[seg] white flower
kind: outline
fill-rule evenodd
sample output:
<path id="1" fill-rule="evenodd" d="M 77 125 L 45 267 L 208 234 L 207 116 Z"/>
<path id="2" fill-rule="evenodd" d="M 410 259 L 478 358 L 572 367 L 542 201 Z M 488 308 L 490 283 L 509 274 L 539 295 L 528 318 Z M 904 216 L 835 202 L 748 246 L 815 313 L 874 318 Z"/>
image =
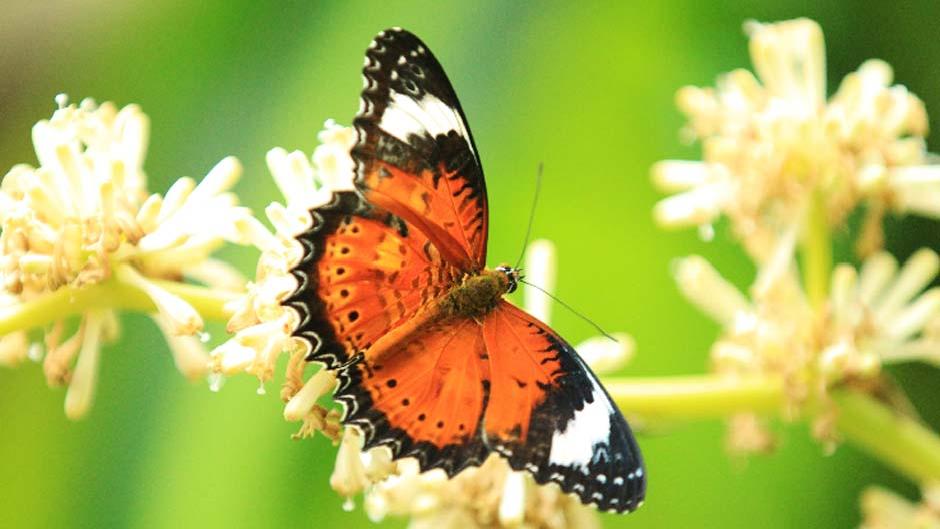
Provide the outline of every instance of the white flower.
<path id="1" fill-rule="evenodd" d="M 224 242 L 246 243 L 251 211 L 238 206 L 236 196 L 229 191 L 241 174 L 241 164 L 232 157 L 220 161 L 200 183 L 181 177 L 165 195 L 148 194 L 143 166 L 149 132 L 149 120 L 136 105 L 119 109 L 111 103 L 97 105 L 89 99 L 68 106 L 66 96 L 59 96 L 59 107 L 49 120 L 38 121 L 32 132 L 39 166 L 18 165 L 10 169 L 0 185 L 0 320 L 14 322 L 16 315 L 35 316 L 33 326 L 52 324 L 45 337 L 44 371 L 50 384 L 69 384 L 65 412 L 74 419 L 88 411 L 94 390 L 100 346 L 118 334 L 115 308 L 153 306 L 182 373 L 195 378 L 205 372 L 205 354 L 192 336 L 203 328 L 202 315 L 180 292 L 194 288 L 181 280 L 191 274 L 223 298 L 238 286 L 234 269 L 208 256 Z M 29 349 L 38 361 L 43 346 L 28 341 L 20 330 L 5 335 L 0 343 L 0 360 L 7 364 L 24 357 Z M 80 313 L 78 332 L 65 339 L 63 318 Z"/>
<path id="2" fill-rule="evenodd" d="M 309 210 L 328 202 L 334 190 L 352 189 L 352 161 L 349 152 L 355 141 L 355 131 L 349 127 L 340 127 L 330 120 L 319 135 L 321 143 L 313 153 L 313 162 L 299 150 L 289 153 L 278 147 L 267 153 L 268 167 L 285 200 L 285 204 L 273 203 L 266 208 L 266 216 L 275 230 L 270 231 L 259 223 L 254 223 L 250 242 L 261 251 L 255 281 L 249 284 L 246 293 L 231 303 L 233 314 L 227 328 L 235 336 L 211 351 L 212 369 L 217 374 L 227 376 L 244 371 L 258 377 L 262 385 L 272 377 L 277 360 L 284 351 L 290 354 L 288 374 L 282 396 L 286 400 L 291 399 L 305 386 L 303 375 L 308 344 L 291 336 L 297 324 L 297 314 L 280 303 L 297 288 L 296 281 L 289 272 L 303 253 L 295 237 L 312 223 Z M 305 425 L 301 433 L 305 435 L 335 422 L 326 418 L 326 410 L 314 406 L 317 398 L 333 388 L 317 384 L 318 390 L 312 393 L 304 392 L 303 406 L 294 401 L 285 412 L 290 420 L 304 420 Z"/>
<path id="3" fill-rule="evenodd" d="M 830 296 L 823 310 L 814 310 L 792 272 L 784 272 L 774 287 L 750 298 L 728 282 L 703 258 L 694 256 L 681 259 L 676 266 L 676 281 L 685 297 L 723 327 L 722 335 L 713 345 L 711 355 L 716 370 L 727 375 L 770 374 L 782 377 L 794 408 L 812 396 L 823 398 L 831 385 L 852 377 L 870 378 L 877 374 L 882 364 L 907 360 L 923 360 L 940 364 L 940 287 L 924 290 L 940 271 L 940 259 L 932 250 L 921 249 L 899 269 L 894 257 L 882 252 L 869 257 L 858 272 L 851 265 L 839 264 L 833 272 Z M 761 436 L 731 432 L 745 445 Z M 737 421 L 756 432 L 748 418 Z M 758 292 L 759 281 L 751 290 Z"/>
<path id="4" fill-rule="evenodd" d="M 924 139 L 927 129 L 927 116 L 922 102 L 900 85 L 892 85 L 892 68 L 882 61 L 871 60 L 846 77 L 834 95 L 826 101 L 826 74 L 822 31 L 816 23 L 805 18 L 772 24 L 747 23 L 751 56 L 757 76 L 743 69 L 721 76 L 715 88 L 684 87 L 677 95 L 678 106 L 689 117 L 688 136 L 702 141 L 703 161 L 663 161 L 652 167 L 653 180 L 663 191 L 677 193 L 661 201 L 655 208 L 656 219 L 664 226 L 708 225 L 724 214 L 730 218 L 733 228 L 751 254 L 762 261 L 774 253 L 783 232 L 801 224 L 811 198 L 820 197 L 831 225 L 839 224 L 863 200 L 869 201 L 871 215 L 877 219 L 885 207 L 940 217 L 940 166 L 928 165 Z M 870 222 L 871 229 L 872 248 L 880 244 L 880 223 Z"/>
<path id="5" fill-rule="evenodd" d="M 831 312 L 837 342 L 825 351 L 836 361 L 852 354 L 868 354 L 883 363 L 922 359 L 940 366 L 940 286 L 923 291 L 937 276 L 940 266 L 940 258 L 931 249 L 921 249 L 910 257 L 899 270 L 895 257 L 883 252 L 868 258 L 859 272 L 846 265 L 839 265 L 834 271 L 831 298 Z"/>
<path id="6" fill-rule="evenodd" d="M 599 521 L 592 509 L 581 504 L 577 498 L 563 493 L 555 485 L 537 486 L 529 474 L 513 472 L 502 458 L 493 454 L 481 466 L 468 468 L 451 479 L 440 469 L 421 473 L 416 460 L 408 458 L 394 462 L 394 470 L 390 476 L 375 483 L 366 494 L 365 508 L 371 519 L 378 521 L 390 516 L 410 516 L 410 528 L 449 528 L 530 527 L 564 528 L 568 527 L 585 528 L 600 527 Z"/>
<path id="7" fill-rule="evenodd" d="M 923 497 L 921 503 L 914 503 L 897 493 L 881 487 L 870 487 L 863 492 L 861 499 L 861 508 L 863 516 L 862 529 L 933 529 L 940 528 L 940 488 L 935 484 L 927 484 L 923 489 L 922 493 Z"/>

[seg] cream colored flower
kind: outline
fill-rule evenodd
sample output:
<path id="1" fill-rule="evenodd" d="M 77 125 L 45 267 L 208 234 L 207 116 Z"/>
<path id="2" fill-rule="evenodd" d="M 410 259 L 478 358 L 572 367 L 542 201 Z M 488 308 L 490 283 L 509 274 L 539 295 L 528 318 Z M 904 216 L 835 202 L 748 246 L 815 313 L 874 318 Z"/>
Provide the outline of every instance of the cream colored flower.
<path id="1" fill-rule="evenodd" d="M 466 469 L 449 480 L 441 469 L 421 473 L 415 460 L 407 458 L 394 462 L 394 471 L 389 477 L 376 483 L 366 495 L 365 510 L 373 520 L 378 521 L 390 516 L 406 516 L 410 518 L 410 528 L 481 528 L 500 527 L 585 528 L 600 527 L 599 520 L 590 508 L 583 505 L 573 496 L 561 493 L 555 485 L 538 486 L 529 474 L 512 471 L 502 458 L 493 454 L 480 466 Z"/>
<path id="2" fill-rule="evenodd" d="M 254 281 L 249 283 L 246 294 L 233 301 L 231 307 L 233 314 L 227 328 L 234 336 L 211 352 L 212 371 L 219 376 L 228 376 L 241 372 L 249 373 L 259 378 L 261 385 L 259 392 L 264 392 L 264 385 L 273 375 L 277 361 L 284 352 L 289 353 L 288 372 L 281 396 L 286 402 L 285 419 L 304 422 L 298 435 L 307 436 L 319 431 L 334 439 L 339 437 L 338 413 L 315 404 L 318 398 L 332 391 L 335 379 L 331 373 L 321 371 L 304 382 L 305 361 L 309 345 L 291 336 L 297 324 L 297 314 L 280 303 L 296 289 L 296 281 L 289 272 L 303 254 L 295 237 L 311 224 L 310 210 L 329 201 L 332 191 L 352 189 L 352 160 L 349 154 L 355 140 L 353 128 L 339 126 L 328 120 L 319 136 L 321 143 L 314 151 L 312 161 L 300 151 L 288 152 L 277 147 L 267 153 L 267 163 L 274 180 L 285 199 L 285 204 L 273 203 L 265 209 L 267 217 L 273 227 L 271 232 L 256 222 L 252 242 L 261 252 Z"/>
<path id="3" fill-rule="evenodd" d="M 723 214 L 730 219 L 735 233 L 753 256 L 762 262 L 775 252 L 785 232 L 803 223 L 811 199 L 819 198 L 831 226 L 839 225 L 860 202 L 868 202 L 871 218 L 862 244 L 868 253 L 880 246 L 880 216 L 885 207 L 936 217 L 940 216 L 940 166 L 928 165 L 924 139 L 928 119 L 922 102 L 900 85 L 892 85 L 892 70 L 884 61 L 870 60 L 845 78 L 833 96 L 827 100 L 823 36 L 820 27 L 811 20 L 799 19 L 772 24 L 748 23 L 746 27 L 756 76 L 747 70 L 736 70 L 719 78 L 716 88 L 685 87 L 678 92 L 677 104 L 689 119 L 687 135 L 702 142 L 702 161 L 663 161 L 652 167 L 653 180 L 663 191 L 676 193 L 657 204 L 654 215 L 663 226 L 709 225 Z"/>
<path id="4" fill-rule="evenodd" d="M 940 286 L 924 290 L 935 280 L 940 270 L 940 257 L 931 249 L 921 249 L 913 254 L 899 269 L 897 261 L 893 256 L 883 252 L 868 258 L 858 274 L 851 266 L 839 265 L 834 271 L 831 298 L 831 310 L 836 342 L 823 352 L 824 359 L 838 366 L 847 358 L 867 354 L 885 363 L 915 360 L 921 360 L 940 365 Z"/>
<path id="5" fill-rule="evenodd" d="M 870 487 L 862 493 L 861 504 L 863 519 L 861 529 L 940 529 L 940 489 L 934 484 L 925 486 L 921 503 L 914 503 L 900 495 L 880 487 Z"/>
<path id="6" fill-rule="evenodd" d="M 0 189 L 0 319 L 2 326 L 19 317 L 52 309 L 62 312 L 46 333 L 43 346 L 30 344 L 21 330 L 11 330 L 0 340 L 0 360 L 7 364 L 23 358 L 30 349 L 37 360 L 45 348 L 44 368 L 49 384 L 69 384 L 65 412 L 74 419 L 88 411 L 92 398 L 101 344 L 118 335 L 115 305 L 146 306 L 146 301 L 128 301 L 138 294 L 153 304 L 159 314 L 155 316 L 170 345 L 179 369 L 193 379 L 206 373 L 206 354 L 192 336 L 203 328 L 202 315 L 180 293 L 184 277 L 196 278 L 223 295 L 232 288 L 237 272 L 208 256 L 224 242 L 246 243 L 248 239 L 245 227 L 254 221 L 249 210 L 237 206 L 237 198 L 229 190 L 241 174 L 241 166 L 235 158 L 225 158 L 200 182 L 181 177 L 165 195 L 148 194 L 143 166 L 149 131 L 149 119 L 134 104 L 118 109 L 113 103 L 96 104 L 88 98 L 76 106 L 60 95 L 59 106 L 50 119 L 37 122 L 32 132 L 39 166 L 17 165 L 4 176 Z M 65 338 L 65 317 L 80 312 L 78 331 Z M 227 278 L 223 286 L 214 278 Z"/>
<path id="7" fill-rule="evenodd" d="M 831 385 L 852 377 L 870 378 L 878 373 L 882 364 L 917 359 L 940 363 L 940 288 L 924 290 L 940 271 L 940 258 L 931 250 L 923 249 L 915 253 L 900 269 L 894 257 L 882 252 L 865 260 L 860 272 L 850 265 L 838 264 L 833 273 L 830 297 L 822 312 L 812 308 L 789 266 L 770 290 L 761 290 L 759 281 L 752 289 L 752 296 L 748 297 L 728 282 L 702 257 L 692 256 L 680 260 L 676 267 L 676 279 L 681 291 L 689 300 L 723 327 L 723 334 L 712 347 L 711 356 L 716 370 L 729 375 L 772 374 L 783 377 L 794 410 L 809 397 L 823 398 Z M 753 433 L 733 432 L 734 446 L 768 444 L 751 442 L 760 438 L 751 419 L 739 418 L 738 424 L 748 424 Z"/>

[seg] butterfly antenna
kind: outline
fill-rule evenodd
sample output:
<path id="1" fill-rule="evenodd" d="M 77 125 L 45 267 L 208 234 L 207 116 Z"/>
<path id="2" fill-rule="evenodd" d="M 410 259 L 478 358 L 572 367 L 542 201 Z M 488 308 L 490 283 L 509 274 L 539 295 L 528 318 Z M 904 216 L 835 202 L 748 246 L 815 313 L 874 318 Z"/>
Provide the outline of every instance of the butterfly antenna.
<path id="1" fill-rule="evenodd" d="M 596 323 L 572 307 L 541 287 L 532 283 L 528 282 L 521 278 L 518 281 L 526 285 L 533 287 L 546 295 L 577 316 L 591 325 L 600 333 L 607 338 L 608 338 L 616 343 L 620 343 L 617 339 L 608 333 Z"/>
<path id="2" fill-rule="evenodd" d="M 521 253 L 514 268 L 518 269 L 521 264 L 525 254 L 527 245 L 530 237 L 534 219 L 537 204 L 540 193 L 541 183 L 544 165 L 542 162 L 539 162 L 536 178 L 535 187 L 535 192 L 533 198 L 528 224 L 523 243 Z"/>

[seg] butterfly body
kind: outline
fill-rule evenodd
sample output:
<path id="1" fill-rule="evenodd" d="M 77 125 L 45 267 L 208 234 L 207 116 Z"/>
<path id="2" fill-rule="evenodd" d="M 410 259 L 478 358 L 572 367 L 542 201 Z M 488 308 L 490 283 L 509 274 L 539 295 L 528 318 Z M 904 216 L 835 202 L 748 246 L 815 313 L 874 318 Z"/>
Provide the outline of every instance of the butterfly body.
<path id="1" fill-rule="evenodd" d="M 513 285 L 511 275 L 517 273 L 513 271 L 505 272 L 497 270 L 485 270 L 478 274 L 469 275 L 444 296 L 440 305 L 442 316 L 448 317 L 469 318 L 477 320 L 485 316 L 497 307 L 503 295 L 510 292 Z"/>
<path id="2" fill-rule="evenodd" d="M 440 64 L 417 37 L 399 28 L 381 32 L 367 51 L 360 111 L 353 122 L 358 139 L 351 152 L 355 166 L 355 191 L 335 192 L 330 203 L 311 210 L 312 227 L 297 237 L 305 253 L 292 272 L 299 286 L 283 303 L 296 310 L 301 320 L 294 334 L 310 346 L 308 358 L 336 371 L 340 382 L 334 397 L 346 407 L 344 423 L 363 432 L 364 448 L 387 446 L 395 457 L 416 457 L 422 469 L 441 468 L 450 476 L 498 452 L 514 469 L 527 471 L 540 483 L 554 483 L 588 503 L 616 512 L 633 511 L 643 500 L 646 484 L 642 458 L 628 425 L 595 376 L 570 345 L 546 325 L 503 299 L 519 282 L 519 271 L 509 266 L 485 268 L 488 208 L 482 169 L 465 116 Z"/>

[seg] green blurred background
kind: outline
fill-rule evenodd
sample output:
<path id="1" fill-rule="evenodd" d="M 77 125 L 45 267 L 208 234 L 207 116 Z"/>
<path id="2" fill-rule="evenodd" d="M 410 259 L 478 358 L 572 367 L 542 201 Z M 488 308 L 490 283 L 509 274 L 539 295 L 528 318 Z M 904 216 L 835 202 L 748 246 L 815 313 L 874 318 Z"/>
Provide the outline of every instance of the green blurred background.
<path id="1" fill-rule="evenodd" d="M 152 191 L 163 191 L 179 175 L 201 176 L 224 155 L 238 155 L 247 170 L 237 190 L 257 212 L 278 197 L 264 164 L 265 151 L 276 146 L 310 152 L 325 118 L 348 124 L 357 107 L 363 51 L 376 31 L 395 24 L 411 29 L 428 43 L 445 66 L 467 112 L 487 171 L 491 208 L 490 263 L 518 255 L 538 162 L 545 163 L 545 179 L 534 234 L 554 240 L 560 252 L 558 295 L 609 330 L 633 333 L 640 353 L 626 371 L 633 376 L 702 373 L 717 327 L 680 298 L 668 272 L 673 257 L 703 253 L 742 287 L 750 281 L 754 269 L 719 224 L 716 240 L 706 244 L 692 231 L 663 234 L 651 221 L 651 209 L 658 196 L 649 184 L 648 167 L 659 158 L 696 158 L 698 147 L 681 145 L 678 132 L 683 122 L 672 102 L 676 89 L 685 84 L 711 85 L 718 73 L 750 65 L 741 22 L 809 16 L 820 22 L 826 34 L 830 88 L 868 57 L 884 58 L 895 67 L 898 78 L 940 116 L 940 41 L 936 36 L 937 3 L 830 2 L 812 8 L 800 2 L 651 2 L 635 6 L 612 2 L 550 3 L 334 2 L 174 1 L 5 1 L 0 27 L 0 169 L 35 160 L 30 141 L 31 124 L 52 114 L 56 93 L 141 105 L 153 122 L 147 166 Z M 62 412 L 64 391 L 46 389 L 40 366 L 31 363 L 0 373 L 0 527 L 370 527 L 361 509 L 348 514 L 327 484 L 336 449 L 323 439 L 291 442 L 295 425 L 284 423 L 275 390 L 259 398 L 253 377 L 231 379 L 217 395 L 180 377 L 157 331 L 145 317 L 129 315 L 123 341 L 104 350 L 97 403 L 84 422 L 70 423 Z M 776 455 L 742 460 L 725 455 L 722 423 L 673 425 L 640 435 L 650 478 L 647 506 L 629 517 L 605 516 L 607 527 L 851 527 L 858 524 L 858 494 L 869 484 L 883 484 L 913 496 L 913 486 L 847 445 L 826 457 L 801 425 L 777 427 L 782 445 Z M 912 366 L 896 371 L 929 423 L 940 427 L 940 406 L 934 397 L 940 377 L 934 368 Z M 890 247 L 903 258 L 919 244 L 939 245 L 940 229 L 931 221 L 890 221 Z M 574 344 L 595 332 L 568 312 L 556 311 L 554 326 Z M 256 255 L 246 249 L 225 253 L 250 275 Z"/>

